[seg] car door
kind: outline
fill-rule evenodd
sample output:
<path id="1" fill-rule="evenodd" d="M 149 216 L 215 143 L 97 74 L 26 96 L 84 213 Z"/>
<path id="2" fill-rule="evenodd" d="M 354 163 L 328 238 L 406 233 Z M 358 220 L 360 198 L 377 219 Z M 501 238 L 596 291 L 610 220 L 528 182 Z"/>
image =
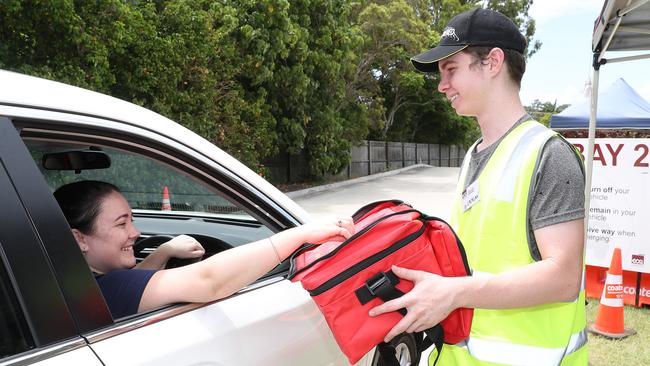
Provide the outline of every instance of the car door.
<path id="1" fill-rule="evenodd" d="M 34 189 L 46 188 L 38 171 L 31 162 L 31 158 L 13 126 L 7 118 L 0 117 L 0 208 L 0 292 L 0 365 L 18 365 L 35 364 L 45 366 L 71 364 L 102 365 L 80 334 L 77 327 L 83 320 L 74 318 L 58 284 L 57 274 L 50 265 L 49 258 L 43 254 L 43 239 L 38 232 L 39 212 L 27 212 L 26 206 L 34 197 L 25 197 L 23 192 Z M 35 177 L 37 186 L 31 185 Z"/>
<path id="2" fill-rule="evenodd" d="M 196 364 L 239 365 L 348 365 L 347 360 L 338 348 L 320 313 L 308 295 L 300 286 L 285 280 L 287 264 L 278 267 L 267 276 L 230 297 L 208 304 L 181 304 L 126 318 L 105 321 L 106 303 L 95 304 L 100 315 L 87 314 L 89 308 L 80 303 L 71 283 L 76 275 L 85 283 L 91 273 L 78 268 L 80 253 L 75 253 L 73 262 L 66 262 L 55 243 L 41 243 L 55 271 L 61 273 L 59 281 L 73 317 L 80 320 L 79 333 L 104 365 L 192 365 Z M 39 164 L 42 152 L 39 148 L 52 146 L 76 148 L 88 147 L 127 156 L 122 160 L 133 166 L 120 169 L 121 175 L 111 177 L 124 184 L 132 176 L 141 178 L 149 165 L 161 168 L 150 176 L 160 177 L 163 170 L 168 176 L 175 173 L 178 190 L 195 183 L 198 188 L 187 193 L 186 197 L 206 191 L 213 196 L 204 199 L 227 202 L 203 206 L 218 208 L 216 212 L 183 211 L 184 203 L 169 213 L 146 206 L 156 199 L 149 196 L 161 193 L 137 192 L 128 201 L 133 205 L 143 203 L 142 209 L 134 209 L 134 218 L 144 235 L 196 233 L 207 236 L 216 235 L 233 245 L 240 245 L 297 224 L 295 218 L 228 168 L 193 150 L 179 138 L 174 140 L 156 133 L 154 128 L 143 129 L 117 121 L 58 112 L 38 111 L 38 119 L 26 109 L 13 111 L 12 123 L 19 131 L 24 143 L 30 147 L 32 169 L 41 168 L 41 174 L 48 175 Z M 72 176 L 40 177 L 42 188 L 25 194 L 39 197 L 49 208 L 56 203 L 44 187 L 49 184 L 50 191 L 66 179 L 83 179 L 85 172 L 69 172 Z M 43 222 L 40 228 L 56 232 L 67 226 L 57 221 L 57 229 Z M 96 285 L 83 289 L 96 302 Z M 40 204 L 34 198 L 28 208 L 36 210 Z M 70 245 L 71 234 L 64 238 Z M 233 211 L 223 213 L 224 207 Z"/>

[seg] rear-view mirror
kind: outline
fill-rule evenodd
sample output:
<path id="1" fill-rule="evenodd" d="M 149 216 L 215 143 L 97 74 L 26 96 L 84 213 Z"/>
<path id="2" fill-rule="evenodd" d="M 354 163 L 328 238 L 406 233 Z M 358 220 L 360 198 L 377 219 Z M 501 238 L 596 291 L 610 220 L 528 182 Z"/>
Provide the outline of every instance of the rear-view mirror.
<path id="1" fill-rule="evenodd" d="M 106 154 L 104 152 L 92 150 L 73 150 L 75 151 L 70 151 L 51 153 L 45 154 L 42 159 L 42 165 L 47 170 L 73 170 L 78 171 L 96 169 L 105 169 L 110 167 L 111 163 L 110 157 Z"/>

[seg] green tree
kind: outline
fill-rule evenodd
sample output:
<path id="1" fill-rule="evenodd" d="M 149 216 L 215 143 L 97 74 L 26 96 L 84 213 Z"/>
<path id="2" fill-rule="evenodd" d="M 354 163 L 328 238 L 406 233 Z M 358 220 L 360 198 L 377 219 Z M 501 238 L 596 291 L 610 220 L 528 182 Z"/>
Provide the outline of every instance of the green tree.
<path id="1" fill-rule="evenodd" d="M 4 0 L 0 4 L 0 67 L 84 87 L 130 101 L 158 112 L 197 132 L 255 169 L 264 158 L 282 152 L 294 154 L 306 152 L 312 174 L 316 176 L 336 172 L 348 162 L 349 145 L 367 137 L 426 142 L 464 143 L 476 135 L 476 129 L 469 119 L 457 116 L 441 94 L 436 92 L 436 74 L 418 74 L 409 63 L 409 57 L 435 45 L 445 23 L 458 12 L 484 4 L 498 9 L 515 18 L 530 39 L 534 32 L 534 23 L 527 13 L 531 0 L 481 1 L 475 0 L 367 0 L 351 2 L 342 0 L 218 0 L 108 0 L 80 1 Z"/>
<path id="2" fill-rule="evenodd" d="M 369 124 L 372 128 L 370 138 L 408 141 L 453 143 L 468 144 L 478 136 L 478 130 L 470 118 L 458 117 L 437 89 L 437 74 L 417 74 L 408 61 L 409 57 L 435 46 L 444 27 L 452 17 L 461 12 L 479 6 L 486 6 L 500 11 L 514 19 L 529 40 L 528 58 L 542 45 L 532 40 L 536 25 L 527 13 L 532 1 L 522 0 L 494 1 L 487 2 L 475 0 L 466 1 L 456 0 L 425 1 L 419 0 L 389 1 L 371 1 L 366 3 L 358 21 L 365 38 L 360 65 L 370 65 L 355 79 L 357 95 L 375 110 L 374 115 L 383 117 Z"/>
<path id="3" fill-rule="evenodd" d="M 403 0 L 381 2 L 369 2 L 359 14 L 357 21 L 363 35 L 363 42 L 360 49 L 356 72 L 348 90 L 348 96 L 361 101 L 376 119 L 370 123 L 377 138 L 385 138 L 388 130 L 395 124 L 397 112 L 413 102 L 411 98 L 425 92 L 425 80 L 410 66 L 409 57 L 418 52 L 434 41 L 434 35 L 427 23 L 427 17 L 421 18 L 412 6 Z"/>
<path id="4" fill-rule="evenodd" d="M 288 11 L 290 21 L 296 35 L 296 41 L 280 64 L 277 76 L 269 87 L 270 92 L 269 99 L 273 113 L 278 119 L 280 146 L 290 153 L 296 153 L 302 149 L 306 150 L 311 173 L 317 177 L 327 173 L 335 173 L 348 163 L 350 144 L 365 138 L 366 128 L 346 118 L 345 93 L 346 80 L 354 71 L 355 50 L 358 40 L 358 30 L 349 23 L 350 2 L 342 0 L 304 0 L 292 1 Z"/>
<path id="5" fill-rule="evenodd" d="M 541 123 L 548 127 L 549 125 L 550 119 L 553 115 L 561 112 L 569 106 L 569 104 L 558 105 L 557 100 L 553 102 L 542 102 L 537 99 L 535 99 L 530 106 L 525 106 L 526 111 L 534 118 Z"/>
<path id="6" fill-rule="evenodd" d="M 129 36 L 124 22 L 135 14 L 120 0 L 98 0 L 93 2 L 94 6 L 78 6 L 72 1 L 7 0 L 0 2 L 0 67 L 6 69 L 67 83 L 104 92 L 108 92 L 115 82 L 114 76 L 111 72 L 109 58 L 112 48 L 121 43 L 123 38 Z M 93 17 L 96 21 L 88 24 L 86 18 Z M 87 12 L 101 10 L 91 14 Z"/>

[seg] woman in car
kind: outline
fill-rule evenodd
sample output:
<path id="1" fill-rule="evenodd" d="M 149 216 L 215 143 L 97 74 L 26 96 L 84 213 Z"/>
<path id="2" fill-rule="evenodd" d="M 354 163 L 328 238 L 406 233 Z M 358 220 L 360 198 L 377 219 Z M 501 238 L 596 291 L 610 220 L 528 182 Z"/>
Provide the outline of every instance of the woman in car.
<path id="1" fill-rule="evenodd" d="M 351 219 L 338 220 L 337 224 L 308 224 L 282 231 L 267 238 L 218 253 L 200 262 L 177 268 L 160 270 L 134 268 L 136 262 L 132 248 L 140 233 L 133 224 L 131 209 L 128 203 L 117 187 L 109 183 L 97 181 L 81 181 L 65 185 L 56 190 L 54 194 L 71 228 L 74 236 L 89 266 L 95 275 L 99 286 L 113 316 L 117 318 L 157 308 L 164 305 L 180 302 L 207 302 L 228 296 L 254 281 L 275 267 L 303 243 L 320 243 L 341 236 L 347 238 L 353 234 L 354 228 Z M 202 247 L 191 237 L 183 236 L 175 240 L 181 241 L 186 253 L 203 253 Z"/>

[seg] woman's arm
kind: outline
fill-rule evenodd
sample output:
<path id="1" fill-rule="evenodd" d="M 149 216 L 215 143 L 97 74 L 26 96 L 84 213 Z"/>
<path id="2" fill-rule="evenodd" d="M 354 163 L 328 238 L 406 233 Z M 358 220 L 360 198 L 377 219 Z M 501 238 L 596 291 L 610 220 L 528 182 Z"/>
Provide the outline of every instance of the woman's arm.
<path id="1" fill-rule="evenodd" d="M 307 224 L 280 232 L 268 238 L 220 252 L 201 262 L 186 266 L 157 272 L 148 283 L 143 294 L 138 311 L 150 310 L 168 304 L 178 302 L 207 302 L 228 296 L 254 281 L 268 272 L 289 256 L 303 243 L 321 243 L 337 238 L 349 238 L 354 232 L 353 220 L 349 219 L 339 220 L 340 226 L 336 224 Z"/>
<path id="2" fill-rule="evenodd" d="M 141 262 L 137 264 L 134 268 L 139 269 L 149 269 L 160 270 L 164 268 L 170 258 L 197 258 L 204 255 L 205 251 L 201 244 L 192 237 L 187 235 L 180 235 L 160 245 L 155 251 L 150 254 Z"/>

